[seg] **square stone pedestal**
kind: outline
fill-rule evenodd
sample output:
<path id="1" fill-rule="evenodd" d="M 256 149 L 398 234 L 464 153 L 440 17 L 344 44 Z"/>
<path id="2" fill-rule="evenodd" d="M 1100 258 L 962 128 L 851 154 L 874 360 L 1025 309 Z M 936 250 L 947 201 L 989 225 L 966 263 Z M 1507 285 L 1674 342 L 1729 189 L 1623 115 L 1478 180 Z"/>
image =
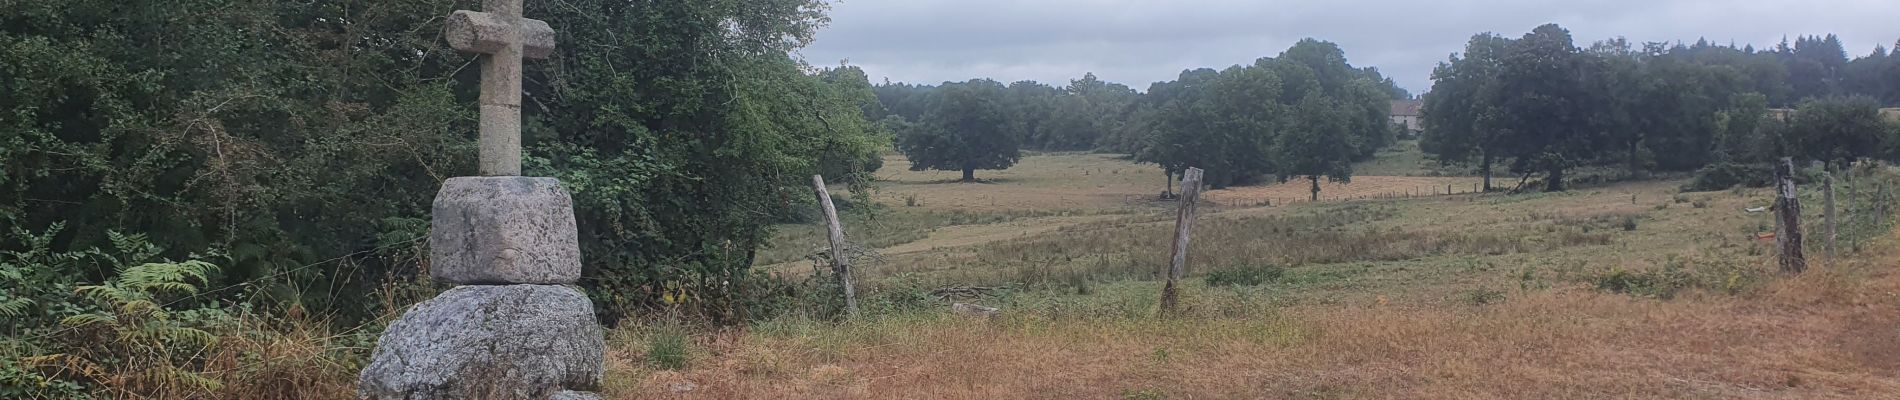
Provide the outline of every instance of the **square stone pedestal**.
<path id="1" fill-rule="evenodd" d="M 528 284 L 559 285 L 578 283 L 581 271 L 576 225 L 570 196 L 558 180 L 550 178 L 511 177 L 458 177 L 447 180 L 433 203 L 430 243 L 432 278 L 441 282 L 470 285 Z"/>

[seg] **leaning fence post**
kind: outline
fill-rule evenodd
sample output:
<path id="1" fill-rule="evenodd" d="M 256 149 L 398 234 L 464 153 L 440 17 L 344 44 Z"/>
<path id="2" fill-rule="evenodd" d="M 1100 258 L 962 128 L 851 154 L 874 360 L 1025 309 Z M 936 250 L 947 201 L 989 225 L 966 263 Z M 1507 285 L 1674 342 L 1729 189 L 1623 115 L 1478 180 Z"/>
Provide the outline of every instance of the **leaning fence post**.
<path id="1" fill-rule="evenodd" d="M 849 258 L 846 252 L 846 241 L 831 197 L 821 175 L 814 175 L 812 179 L 816 195 L 820 201 L 827 225 L 833 269 L 840 283 L 845 301 L 847 313 L 855 315 L 858 310 Z"/>
<path id="2" fill-rule="evenodd" d="M 1173 313 L 1177 308 L 1179 293 L 1179 281 L 1185 277 L 1190 234 L 1195 220 L 1195 213 L 1203 174 L 1203 170 L 1196 168 L 1190 168 L 1183 174 L 1182 194 L 1179 199 L 1180 203 L 1177 214 L 1177 223 L 1171 252 L 1172 258 L 1167 274 L 1167 279 L 1162 296 L 1162 309 L 1164 313 Z"/>
<path id="3" fill-rule="evenodd" d="M 1776 168 L 1777 194 L 1776 200 L 1777 226 L 1778 230 L 1776 238 L 1780 249 L 1779 262 L 1781 271 L 1785 273 L 1800 273 L 1805 271 L 1806 265 L 1803 253 L 1803 241 L 1800 222 L 1801 211 L 1796 187 L 1792 177 L 1794 169 L 1792 158 L 1784 157 Z"/>

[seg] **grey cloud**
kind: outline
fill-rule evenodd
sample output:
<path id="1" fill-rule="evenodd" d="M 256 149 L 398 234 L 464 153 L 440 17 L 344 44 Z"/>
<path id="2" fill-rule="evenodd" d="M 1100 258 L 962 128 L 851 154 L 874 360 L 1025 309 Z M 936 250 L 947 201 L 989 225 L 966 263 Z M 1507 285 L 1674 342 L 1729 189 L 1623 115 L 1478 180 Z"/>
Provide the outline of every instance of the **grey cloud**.
<path id="1" fill-rule="evenodd" d="M 1515 37 L 1542 23 L 1557 22 L 1572 30 L 1580 44 L 1620 36 L 1636 42 L 1709 40 L 1771 46 L 1785 35 L 1839 33 L 1855 55 L 1867 53 L 1877 44 L 1891 44 L 1900 34 L 1900 0 L 1769 1 L 1765 0 L 1653 0 L 1559 1 L 1446 0 L 1438 1 L 1372 0 L 1292 1 L 1195 0 L 1162 1 L 1110 0 L 848 0 L 833 3 L 832 22 L 801 55 L 814 65 L 835 65 L 842 59 L 865 68 L 874 80 L 932 83 L 986 77 L 1006 82 L 1026 79 L 1059 84 L 1087 72 L 1140 89 L 1155 81 L 1170 80 L 1188 68 L 1220 68 L 1274 55 L 1304 37 L 1338 42 L 1356 66 L 1375 66 L 1414 93 L 1430 88 L 1429 71 L 1476 33 L 1491 32 Z"/>

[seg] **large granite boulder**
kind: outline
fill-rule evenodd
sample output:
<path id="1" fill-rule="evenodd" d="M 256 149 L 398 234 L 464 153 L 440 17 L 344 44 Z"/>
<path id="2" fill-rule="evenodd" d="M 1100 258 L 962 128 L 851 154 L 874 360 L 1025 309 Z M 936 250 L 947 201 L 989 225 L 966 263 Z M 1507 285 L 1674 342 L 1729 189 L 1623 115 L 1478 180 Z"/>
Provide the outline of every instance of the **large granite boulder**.
<path id="1" fill-rule="evenodd" d="M 434 200 L 430 240 L 432 277 L 438 281 L 457 284 L 572 284 L 578 282 L 581 272 L 576 223 L 569 194 L 558 180 L 551 178 L 519 177 L 459 177 L 448 179 Z"/>
<path id="2" fill-rule="evenodd" d="M 603 374 L 604 339 L 588 298 L 578 289 L 564 286 L 539 285 L 459 286 L 412 308 L 386 330 L 376 348 L 371 364 L 360 373 L 357 396 L 362 399 L 507 399 L 544 400 L 566 390 L 595 391 Z"/>

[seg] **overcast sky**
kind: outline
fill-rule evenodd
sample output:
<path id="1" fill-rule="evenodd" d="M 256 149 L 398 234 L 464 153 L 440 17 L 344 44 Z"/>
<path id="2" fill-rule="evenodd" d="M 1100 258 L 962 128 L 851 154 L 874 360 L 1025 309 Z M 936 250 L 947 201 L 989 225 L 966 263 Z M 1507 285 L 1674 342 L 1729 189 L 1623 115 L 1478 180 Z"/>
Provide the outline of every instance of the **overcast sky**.
<path id="1" fill-rule="evenodd" d="M 814 66 L 833 66 L 844 60 L 864 68 L 872 80 L 931 84 L 985 77 L 1002 81 L 1033 80 L 1059 85 L 1086 72 L 1142 90 L 1154 81 L 1173 80 L 1182 70 L 1203 67 L 1221 68 L 1275 55 L 1304 36 L 1339 43 L 1355 66 L 1375 66 L 1414 94 L 1429 90 L 1431 68 L 1461 47 L 1472 34 L 1489 31 L 1515 38 L 1543 23 L 1556 22 L 1569 29 L 1580 45 L 1621 35 L 1635 42 L 1709 40 L 1770 47 L 1785 35 L 1836 33 L 1843 38 L 1850 56 L 1866 55 L 1878 44 L 1892 45 L 1900 36 L 1900 0 L 1320 0 L 834 0 L 831 23 L 801 55 Z"/>

